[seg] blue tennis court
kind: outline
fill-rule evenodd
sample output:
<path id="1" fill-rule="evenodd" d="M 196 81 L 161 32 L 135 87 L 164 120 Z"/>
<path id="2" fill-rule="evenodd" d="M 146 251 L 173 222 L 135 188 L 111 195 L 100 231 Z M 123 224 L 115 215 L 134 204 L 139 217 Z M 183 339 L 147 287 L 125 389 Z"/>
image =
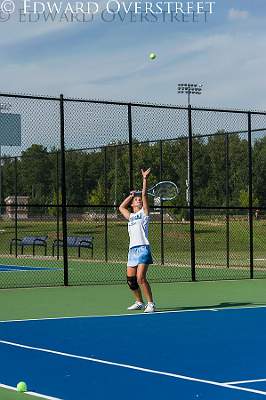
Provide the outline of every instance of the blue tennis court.
<path id="1" fill-rule="evenodd" d="M 63 268 L 57 267 L 41 267 L 29 266 L 11 265 L 0 265 L 0 272 L 9 272 L 28 271 L 45 271 L 49 270 L 50 271 L 59 270 L 63 270 Z"/>
<path id="2" fill-rule="evenodd" d="M 169 398 L 182 399 L 202 399 L 206 400 L 221 399 L 237 400 L 242 399 L 259 399 L 266 395 L 266 349 L 264 344 L 266 335 L 266 307 L 251 308 L 195 310 L 156 313 L 149 315 L 143 314 L 97 317 L 81 317 L 1 322 L 0 352 L 1 360 L 0 368 L 1 384 L 15 387 L 18 381 L 27 381 L 29 391 L 55 399 L 71 400 L 92 398 L 97 399 L 135 399 L 138 394 L 155 399 Z"/>

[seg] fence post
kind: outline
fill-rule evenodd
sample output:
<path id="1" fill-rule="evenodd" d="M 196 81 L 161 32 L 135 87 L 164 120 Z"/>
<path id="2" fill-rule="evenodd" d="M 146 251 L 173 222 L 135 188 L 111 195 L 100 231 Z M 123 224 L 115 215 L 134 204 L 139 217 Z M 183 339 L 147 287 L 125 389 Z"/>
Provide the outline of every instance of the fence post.
<path id="1" fill-rule="evenodd" d="M 129 150 L 129 190 L 133 190 L 133 153 L 132 134 L 132 109 L 130 104 L 128 104 L 128 132 Z"/>
<path id="2" fill-rule="evenodd" d="M 18 253 L 17 241 L 18 237 L 18 198 L 17 193 L 18 195 L 17 184 L 17 157 L 15 157 L 15 256 L 17 259 Z"/>
<path id="3" fill-rule="evenodd" d="M 108 229 L 107 222 L 108 224 L 107 215 L 107 205 L 108 201 L 107 196 L 107 148 L 105 145 L 104 150 L 104 183 L 105 201 L 105 214 L 104 212 L 105 218 L 105 258 L 106 263 L 108 260 Z"/>
<path id="4" fill-rule="evenodd" d="M 226 133 L 225 138 L 225 174 L 226 188 L 225 186 L 226 194 L 226 263 L 228 269 L 230 265 L 230 231 L 229 202 L 229 146 L 228 133 Z"/>
<path id="5" fill-rule="evenodd" d="M 254 275 L 254 265 L 253 244 L 253 182 L 252 175 L 253 171 L 252 154 L 252 143 L 251 128 L 252 130 L 251 121 L 251 112 L 248 112 L 248 151 L 249 173 L 249 181 L 248 185 L 249 189 L 249 231 L 250 235 L 249 235 L 250 257 L 250 278 L 253 279 Z"/>
<path id="6" fill-rule="evenodd" d="M 62 93 L 60 96 L 60 128 L 61 150 L 61 177 L 62 211 L 62 219 L 63 241 L 63 250 L 64 272 L 64 285 L 68 287 L 68 259 L 67 238 L 67 219 L 66 196 L 66 181 L 65 158 L 65 142 L 64 133 L 65 129 L 64 122 L 64 99 Z"/>
<path id="7" fill-rule="evenodd" d="M 189 191 L 190 201 L 189 205 L 190 221 L 190 233 L 191 255 L 191 275 L 192 281 L 196 281 L 195 258 L 195 234 L 194 211 L 194 198 L 193 175 L 193 146 L 192 141 L 193 143 L 192 128 L 192 113 L 191 106 L 189 103 L 188 108 L 188 122 L 189 144 Z"/>
<path id="8" fill-rule="evenodd" d="M 56 154 L 56 209 L 57 227 L 57 259 L 59 259 L 59 242 L 60 236 L 59 238 L 60 222 L 60 200 L 59 189 L 60 191 L 59 184 L 59 151 L 57 151 Z"/>
<path id="9" fill-rule="evenodd" d="M 164 265 L 164 235 L 163 237 L 164 231 L 164 214 L 163 203 L 161 200 L 160 204 L 161 208 L 160 209 L 160 231 L 161 257 L 161 264 Z M 163 143 L 161 139 L 159 143 L 160 155 L 160 181 L 164 180 L 163 179 Z"/>

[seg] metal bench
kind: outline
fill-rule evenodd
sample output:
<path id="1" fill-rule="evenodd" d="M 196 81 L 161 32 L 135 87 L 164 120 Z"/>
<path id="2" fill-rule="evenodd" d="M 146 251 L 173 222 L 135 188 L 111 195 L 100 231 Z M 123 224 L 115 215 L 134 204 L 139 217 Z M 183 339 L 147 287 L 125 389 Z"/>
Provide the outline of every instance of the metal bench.
<path id="1" fill-rule="evenodd" d="M 36 246 L 39 246 L 44 247 L 44 252 L 46 256 L 47 254 L 47 242 L 48 236 L 26 236 L 21 239 L 17 239 L 15 238 L 11 240 L 10 245 L 10 254 L 12 254 L 13 246 L 14 245 L 21 247 L 21 255 L 23 255 L 24 251 L 24 247 L 28 246 L 32 246 L 33 257 L 35 254 L 35 250 Z"/>
<path id="2" fill-rule="evenodd" d="M 67 239 L 67 247 L 78 248 L 78 257 L 82 256 L 81 255 L 81 248 L 86 248 L 91 249 L 91 256 L 93 259 L 93 237 L 91 236 L 68 236 Z M 52 249 L 52 253 L 53 257 L 55 253 L 55 248 L 59 247 L 63 247 L 63 240 L 61 239 L 57 240 L 57 239 L 53 241 Z"/>

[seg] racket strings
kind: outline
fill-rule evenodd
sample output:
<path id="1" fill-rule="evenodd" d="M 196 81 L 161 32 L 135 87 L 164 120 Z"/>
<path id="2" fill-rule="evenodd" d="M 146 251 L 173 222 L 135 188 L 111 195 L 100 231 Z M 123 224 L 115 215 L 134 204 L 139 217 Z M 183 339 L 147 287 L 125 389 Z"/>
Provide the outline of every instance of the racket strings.
<path id="1" fill-rule="evenodd" d="M 154 187 L 153 192 L 154 196 L 163 199 L 171 199 L 176 197 L 178 193 L 177 188 L 175 184 L 171 182 L 162 182 L 160 183 Z"/>

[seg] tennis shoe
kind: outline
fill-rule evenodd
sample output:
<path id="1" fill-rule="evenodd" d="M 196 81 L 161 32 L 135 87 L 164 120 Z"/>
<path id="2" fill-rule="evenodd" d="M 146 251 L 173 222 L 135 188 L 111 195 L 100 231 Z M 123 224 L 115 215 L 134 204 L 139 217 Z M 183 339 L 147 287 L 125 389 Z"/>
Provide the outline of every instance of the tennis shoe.
<path id="1" fill-rule="evenodd" d="M 148 303 L 145 307 L 144 313 L 150 313 L 155 312 L 155 303 Z"/>
<path id="2" fill-rule="evenodd" d="M 136 301 L 134 304 L 127 308 L 127 309 L 131 311 L 132 310 L 140 310 L 144 309 L 144 304 L 141 302 Z"/>

